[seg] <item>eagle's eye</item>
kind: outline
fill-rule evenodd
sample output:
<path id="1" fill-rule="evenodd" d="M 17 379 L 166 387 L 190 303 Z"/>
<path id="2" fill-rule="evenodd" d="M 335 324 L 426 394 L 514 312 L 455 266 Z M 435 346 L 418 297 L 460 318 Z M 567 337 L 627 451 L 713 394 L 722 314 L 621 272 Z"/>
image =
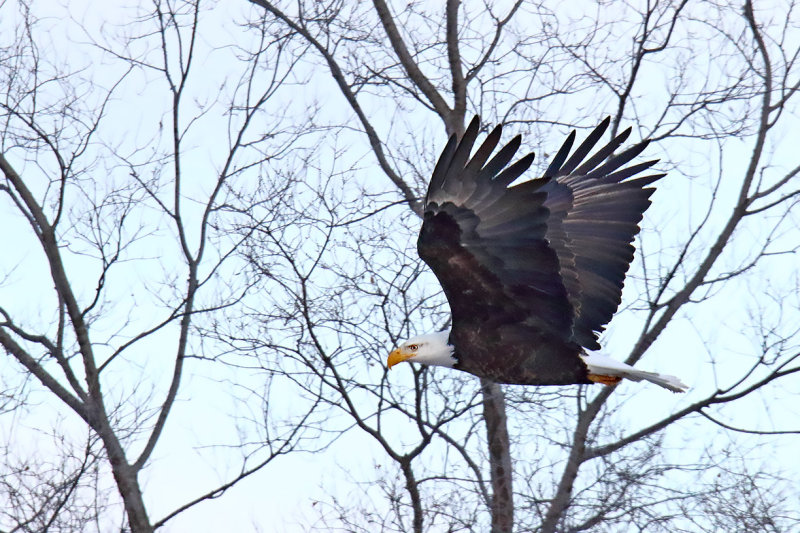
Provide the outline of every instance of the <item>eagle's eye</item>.
<path id="1" fill-rule="evenodd" d="M 412 344 L 407 346 L 407 348 L 411 351 L 417 351 L 419 346 L 418 344 Z"/>

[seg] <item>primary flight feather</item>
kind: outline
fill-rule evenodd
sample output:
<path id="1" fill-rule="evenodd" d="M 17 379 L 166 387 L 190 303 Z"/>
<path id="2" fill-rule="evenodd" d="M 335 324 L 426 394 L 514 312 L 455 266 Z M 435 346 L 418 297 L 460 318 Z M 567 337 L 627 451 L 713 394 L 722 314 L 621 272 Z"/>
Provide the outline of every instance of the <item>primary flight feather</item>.
<path id="1" fill-rule="evenodd" d="M 607 118 L 570 154 L 577 135 L 572 131 L 541 178 L 510 185 L 532 165 L 533 153 L 509 165 L 522 141 L 518 135 L 491 157 L 501 138 L 501 126 L 497 126 L 470 158 L 479 130 L 479 118 L 474 117 L 460 141 L 451 136 L 433 171 L 423 208 L 424 214 L 417 250 L 439 280 L 452 312 L 451 330 L 411 338 L 389 354 L 388 367 L 404 361 L 451 367 L 501 383 L 539 385 L 585 384 L 596 382 L 613 385 L 623 378 L 649 381 L 678 393 L 687 389 L 676 377 L 645 372 L 589 350 L 599 350 L 598 337 L 619 306 L 624 279 L 635 252 L 632 244 L 654 188 L 647 187 L 665 174 L 638 175 L 652 166 L 656 160 L 625 166 L 646 148 L 648 140 L 616 153 L 632 131 L 627 129 L 590 155 L 611 121 Z"/>

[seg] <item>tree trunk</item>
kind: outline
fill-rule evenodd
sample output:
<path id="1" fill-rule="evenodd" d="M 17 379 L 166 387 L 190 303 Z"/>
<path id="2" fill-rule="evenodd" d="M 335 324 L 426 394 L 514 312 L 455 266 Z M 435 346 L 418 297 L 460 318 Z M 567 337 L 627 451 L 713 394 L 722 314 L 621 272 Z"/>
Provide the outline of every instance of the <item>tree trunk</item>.
<path id="1" fill-rule="evenodd" d="M 514 509 L 512 483 L 512 472 L 509 436 L 508 432 L 504 396 L 501 386 L 493 382 L 482 379 L 481 384 L 483 396 L 484 418 L 486 425 L 492 489 L 491 516 L 491 533 L 511 533 L 513 526 L 513 515 Z"/>
<path id="2" fill-rule="evenodd" d="M 135 473 L 127 464 L 120 467 L 113 467 L 113 474 L 119 491 L 123 499 L 130 529 L 132 533 L 152 533 L 153 529 L 145 508 L 140 487 Z"/>
<path id="3" fill-rule="evenodd" d="M 141 488 L 138 482 L 138 470 L 128 462 L 123 449 L 106 419 L 102 418 L 93 427 L 103 442 L 105 449 L 119 493 L 122 497 L 131 533 L 152 533 L 153 529 L 144 504 Z"/>

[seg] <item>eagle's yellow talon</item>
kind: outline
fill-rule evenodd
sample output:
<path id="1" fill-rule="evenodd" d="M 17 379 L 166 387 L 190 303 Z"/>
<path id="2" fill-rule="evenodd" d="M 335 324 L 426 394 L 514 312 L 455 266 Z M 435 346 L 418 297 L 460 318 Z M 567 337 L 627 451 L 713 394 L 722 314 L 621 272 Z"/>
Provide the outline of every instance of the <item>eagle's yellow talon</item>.
<path id="1" fill-rule="evenodd" d="M 617 385 L 622 379 L 621 377 L 617 376 L 613 376 L 594 374 L 588 374 L 588 379 L 591 381 L 609 386 Z"/>

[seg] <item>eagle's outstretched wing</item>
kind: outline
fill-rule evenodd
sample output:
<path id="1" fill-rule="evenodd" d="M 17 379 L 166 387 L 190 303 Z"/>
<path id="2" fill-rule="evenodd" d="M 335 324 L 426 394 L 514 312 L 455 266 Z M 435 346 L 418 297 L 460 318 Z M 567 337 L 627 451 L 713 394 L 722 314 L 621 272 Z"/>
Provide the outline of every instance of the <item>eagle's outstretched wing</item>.
<path id="1" fill-rule="evenodd" d="M 570 156 L 576 133 L 571 134 L 542 178 L 509 186 L 527 170 L 534 159 L 532 153 L 509 165 L 521 142 L 518 135 L 490 159 L 500 139 L 501 126 L 494 129 L 471 158 L 470 154 L 479 131 L 479 119 L 475 116 L 459 143 L 451 136 L 433 172 L 424 207 L 424 220 L 418 242 L 419 255 L 436 274 L 450 303 L 454 328 L 467 323 L 487 325 L 521 324 L 541 330 L 544 334 L 593 349 L 598 348 L 596 337 L 618 307 L 625 274 L 633 257 L 632 241 L 653 190 L 645 187 L 664 174 L 629 179 L 656 163 L 650 161 L 622 168 L 645 148 L 646 141 L 616 155 L 611 154 L 629 137 L 628 129 L 587 158 L 609 125 L 606 118 Z"/>

